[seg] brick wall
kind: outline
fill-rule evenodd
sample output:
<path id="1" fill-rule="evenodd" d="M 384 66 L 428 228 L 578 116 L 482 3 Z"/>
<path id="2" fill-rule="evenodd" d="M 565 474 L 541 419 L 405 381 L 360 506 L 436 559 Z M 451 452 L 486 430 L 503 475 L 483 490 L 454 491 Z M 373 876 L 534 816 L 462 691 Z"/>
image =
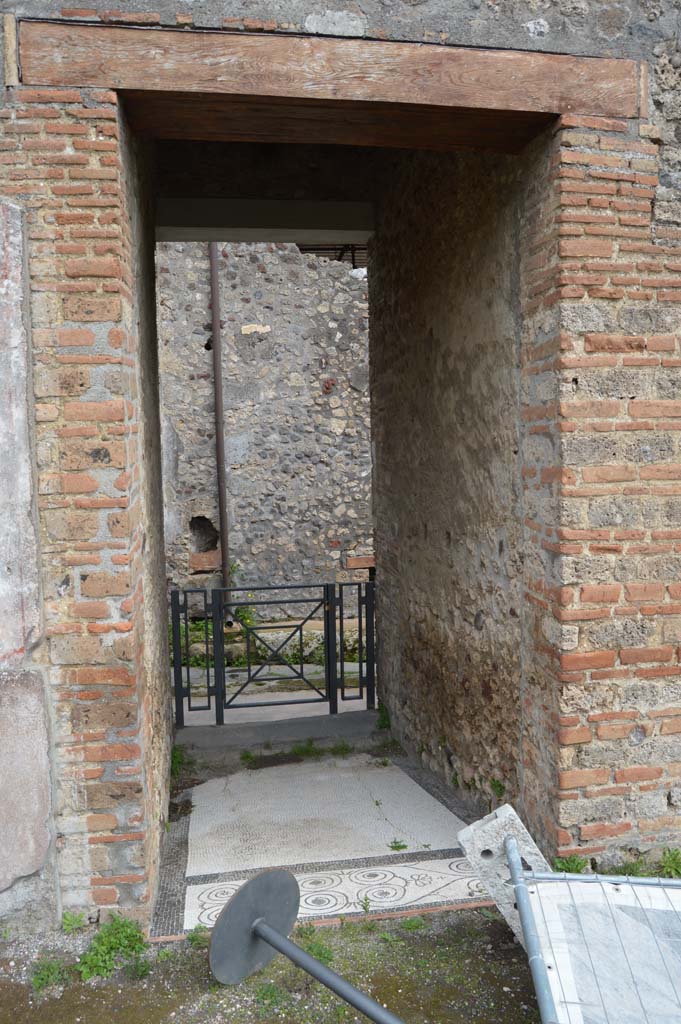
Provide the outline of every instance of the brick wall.
<path id="1" fill-rule="evenodd" d="M 460 360 L 474 369 L 496 345 L 496 395 L 515 371 L 505 367 L 503 317 L 490 325 L 472 352 L 466 347 L 488 317 L 489 299 L 469 321 L 470 273 L 435 228 L 429 238 L 434 264 L 419 250 L 419 227 L 410 222 L 410 244 L 429 283 L 449 267 L 450 283 L 409 292 L 391 262 L 401 251 L 388 231 L 393 257 L 377 235 L 377 259 L 393 269 L 372 292 L 375 352 L 374 415 L 377 426 L 377 552 L 381 583 L 383 687 L 398 727 L 431 767 L 495 801 L 493 780 L 499 780 L 548 849 L 612 859 L 678 841 L 681 818 L 681 718 L 679 506 L 681 404 L 678 400 L 680 264 L 674 231 L 651 220 L 658 170 L 657 129 L 648 122 L 566 117 L 517 161 L 518 189 L 506 181 L 495 211 L 500 232 L 508 202 L 516 204 L 519 269 L 514 300 L 520 335 L 519 423 L 522 500 L 512 500 L 512 475 L 496 477 L 496 501 L 512 543 L 506 560 L 481 555 L 492 536 L 487 481 L 494 465 L 490 397 L 480 411 L 484 373 L 474 387 L 458 385 Z M 478 205 L 486 187 L 479 184 L 465 200 L 466 217 L 448 237 L 464 238 L 483 295 L 489 266 L 466 234 L 468 222 L 485 233 Z M 436 487 L 426 487 L 433 444 L 420 443 L 429 418 L 451 444 Z M 443 173 L 441 166 L 420 171 L 415 157 L 411 164 L 422 217 L 434 208 L 425 189 Z M 522 560 L 523 603 L 500 601 L 504 585 L 513 593 L 512 555 Z M 483 180 L 450 158 L 452 203 L 460 202 L 462 181 Z M 387 298 L 396 281 L 401 288 L 401 336 L 392 330 Z M 467 577 L 471 564 L 477 565 L 477 593 Z M 465 493 L 477 495 L 464 518 Z M 523 620 L 515 628 L 510 606 Z M 389 437 L 400 436 L 399 455 Z M 470 443 L 470 458 L 457 450 Z"/>
<path id="2" fill-rule="evenodd" d="M 652 206 L 658 184 L 658 130 L 647 121 L 617 122 L 565 117 L 557 139 L 557 256 L 553 289 L 561 301 L 560 331 L 543 360 L 555 366 L 558 384 L 557 407 L 548 414 L 559 430 L 561 474 L 555 482 L 561 525 L 543 545 L 553 545 L 555 590 L 545 606 L 565 638 L 556 667 L 559 694 L 559 847 L 600 855 L 607 844 L 637 849 L 677 842 L 681 823 L 681 718 L 679 585 L 679 430 L 681 406 L 678 400 L 679 316 L 681 261 L 666 226 L 652 220 Z"/>
<path id="3" fill-rule="evenodd" d="M 147 835 L 152 811 L 156 833 L 165 766 L 147 757 L 149 702 L 145 700 L 144 593 L 145 504 L 142 493 L 139 422 L 138 299 L 134 287 L 136 265 L 131 228 L 132 196 L 128 202 L 122 163 L 122 123 L 115 95 L 97 90 L 19 89 L 9 90 L 2 118 L 0 190 L 26 208 L 33 331 L 36 442 L 46 641 L 33 656 L 45 666 L 53 723 L 54 809 L 62 905 L 137 906 L 149 897 Z M 156 767 L 157 779 L 146 777 Z"/>

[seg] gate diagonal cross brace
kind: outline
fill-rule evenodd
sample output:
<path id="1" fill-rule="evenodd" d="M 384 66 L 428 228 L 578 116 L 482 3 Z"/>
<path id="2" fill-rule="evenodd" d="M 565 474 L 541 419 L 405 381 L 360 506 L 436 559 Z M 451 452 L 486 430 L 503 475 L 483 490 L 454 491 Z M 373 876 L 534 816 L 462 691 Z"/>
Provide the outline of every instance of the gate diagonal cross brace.
<path id="1" fill-rule="evenodd" d="M 185 724 L 185 713 L 211 710 L 211 696 L 215 696 L 215 723 L 224 724 L 224 710 L 328 702 L 330 715 L 338 714 L 338 700 L 363 700 L 365 686 L 367 710 L 375 710 L 374 630 L 375 580 L 347 583 L 316 583 L 253 585 L 234 588 L 218 588 L 210 592 L 204 588 L 190 588 L 172 591 L 170 595 L 176 726 L 181 729 Z M 234 610 L 248 605 L 228 597 L 248 591 L 254 606 L 260 609 L 274 605 L 284 611 L 287 604 L 309 606 L 307 613 L 292 626 L 286 621 L 244 625 L 247 663 L 244 667 L 246 678 L 228 698 L 225 691 L 226 673 L 224 623 Z M 358 668 L 359 692 L 346 694 L 344 652 L 344 593 L 348 586 L 356 590 L 358 615 Z M 306 676 L 303 637 L 304 626 L 323 612 L 324 626 L 324 684 L 322 689 Z M 277 682 L 282 679 L 299 680 L 313 693 L 303 699 L 294 693 L 291 698 L 251 703 L 236 702 L 251 683 Z M 190 616 L 199 623 L 205 619 L 202 642 L 205 655 L 204 682 L 207 700 L 195 707 L 192 697 Z M 300 666 L 286 660 L 284 651 L 297 638 Z M 268 675 L 268 669 L 278 666 L 288 669 L 284 676 Z M 280 629 L 284 636 L 277 642 L 268 639 L 268 633 Z M 270 596 L 286 591 L 286 598 Z M 338 677 L 339 639 L 341 672 Z"/>

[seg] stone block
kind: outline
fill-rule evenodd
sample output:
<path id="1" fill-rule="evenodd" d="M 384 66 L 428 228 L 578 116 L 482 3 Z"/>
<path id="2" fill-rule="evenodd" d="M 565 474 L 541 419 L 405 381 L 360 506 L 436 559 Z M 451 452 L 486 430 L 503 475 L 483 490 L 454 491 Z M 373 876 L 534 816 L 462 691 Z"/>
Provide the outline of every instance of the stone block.
<path id="1" fill-rule="evenodd" d="M 0 671 L 0 761 L 0 823 L 0 892 L 8 888 L 15 880 L 37 873 L 46 863 L 50 846 L 50 767 L 43 678 L 39 673 Z"/>
<path id="2" fill-rule="evenodd" d="M 30 424 L 33 418 L 30 343 L 28 325 L 30 320 L 26 270 L 23 212 L 11 203 L 0 201 L 0 261 L 4 279 L 0 288 L 0 406 L 5 412 L 0 418 L 0 506 L 3 510 L 4 527 L 0 533 L 0 664 L 16 664 L 39 639 L 41 631 L 41 600 L 37 526 L 32 468 L 33 458 Z"/>
<path id="3" fill-rule="evenodd" d="M 518 843 L 520 854 L 526 868 L 538 871 L 552 870 L 513 808 L 506 804 L 459 832 L 457 839 L 484 888 L 493 900 L 520 942 L 524 944 L 520 920 L 515 908 L 514 893 L 504 848 L 504 841 L 507 836 L 514 836 Z"/>

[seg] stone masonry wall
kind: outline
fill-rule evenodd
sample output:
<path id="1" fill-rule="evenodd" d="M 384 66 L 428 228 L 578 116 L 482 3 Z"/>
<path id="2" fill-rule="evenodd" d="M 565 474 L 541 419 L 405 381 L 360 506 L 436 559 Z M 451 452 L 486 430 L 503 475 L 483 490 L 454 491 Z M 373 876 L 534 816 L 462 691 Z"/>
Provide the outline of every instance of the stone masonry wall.
<path id="1" fill-rule="evenodd" d="M 442 771 L 447 781 L 492 795 L 494 784 L 504 784 L 510 799 L 517 799 L 523 585 L 519 407 L 519 322 L 517 312 L 517 162 L 485 155 L 406 155 L 384 196 L 371 257 L 372 391 L 376 459 L 375 476 L 381 692 L 400 735 L 419 748 L 428 764 Z"/>
<path id="2" fill-rule="evenodd" d="M 341 550 L 369 553 L 373 550 L 370 497 L 371 477 L 366 274 L 343 263 L 303 254 L 292 244 L 230 244 L 219 246 L 219 273 L 223 344 L 223 382 L 230 560 L 239 566 L 238 578 L 245 582 L 331 580 L 340 575 Z M 210 585 L 221 562 L 219 549 L 208 245 L 200 243 L 162 243 L 157 246 L 157 260 L 165 537 L 168 579 L 175 586 Z"/>

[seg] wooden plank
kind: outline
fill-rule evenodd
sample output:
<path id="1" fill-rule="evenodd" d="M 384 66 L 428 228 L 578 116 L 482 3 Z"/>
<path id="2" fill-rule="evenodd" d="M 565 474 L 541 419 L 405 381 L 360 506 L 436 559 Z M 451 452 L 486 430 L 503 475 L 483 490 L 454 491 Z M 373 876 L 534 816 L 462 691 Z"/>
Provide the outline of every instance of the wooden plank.
<path id="1" fill-rule="evenodd" d="M 373 555 L 369 556 L 352 556 L 348 555 L 345 559 L 345 563 L 344 567 L 348 570 L 370 569 L 375 568 L 375 558 Z"/>
<path id="2" fill-rule="evenodd" d="M 20 60 L 25 85 L 96 86 L 118 89 L 176 91 L 180 81 L 184 91 L 238 95 L 309 98 L 384 103 L 420 103 L 428 106 L 632 117 L 638 112 L 638 66 L 636 61 L 511 51 L 464 49 L 422 44 L 258 34 L 254 35 L 24 21 L 20 23 Z"/>
<path id="3" fill-rule="evenodd" d="M 503 153 L 517 153 L 546 127 L 556 115 L 536 112 L 506 112 L 403 104 L 289 99 L 146 91 L 122 91 L 130 124 L 137 134 L 155 138 L 212 141 L 307 143 L 421 149 L 444 151 L 473 148 Z"/>

